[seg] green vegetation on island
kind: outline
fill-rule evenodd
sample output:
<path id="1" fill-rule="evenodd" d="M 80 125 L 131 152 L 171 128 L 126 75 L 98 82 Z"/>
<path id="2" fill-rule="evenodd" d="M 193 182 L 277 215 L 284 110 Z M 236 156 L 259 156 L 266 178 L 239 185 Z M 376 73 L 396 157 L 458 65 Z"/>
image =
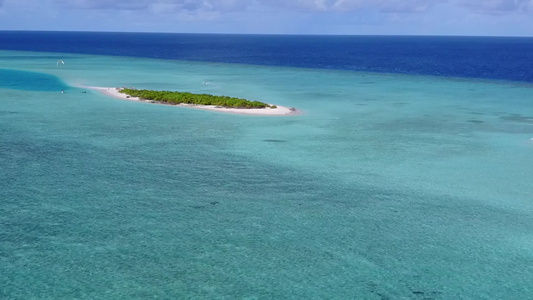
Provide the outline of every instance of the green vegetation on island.
<path id="1" fill-rule="evenodd" d="M 230 108 L 276 108 L 276 105 L 271 105 L 261 102 L 225 96 L 219 96 L 207 94 L 196 94 L 187 92 L 165 91 L 143 90 L 123 88 L 119 91 L 131 97 L 139 97 L 140 99 L 172 104 L 183 104 L 181 103 L 200 105 L 212 105 Z"/>

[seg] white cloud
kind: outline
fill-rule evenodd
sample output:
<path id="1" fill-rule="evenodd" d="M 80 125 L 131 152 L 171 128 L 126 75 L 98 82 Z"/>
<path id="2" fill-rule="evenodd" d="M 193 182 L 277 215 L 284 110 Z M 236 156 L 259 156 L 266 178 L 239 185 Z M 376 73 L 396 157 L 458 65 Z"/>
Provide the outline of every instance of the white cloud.
<path id="1" fill-rule="evenodd" d="M 494 14 L 501 14 L 515 12 L 522 12 L 533 11 L 533 0 L 485 0 L 481 1 L 477 0 L 459 0 L 459 4 L 468 8 L 474 11 L 479 12 Z"/>
<path id="2" fill-rule="evenodd" d="M 440 2 L 445 2 L 441 0 L 412 0 L 408 1 L 396 0 L 384 0 L 380 9 L 383 12 L 398 12 L 407 13 L 412 12 L 419 13 L 428 11 L 432 7 L 436 4 Z"/>
<path id="3" fill-rule="evenodd" d="M 53 2 L 61 7 L 75 8 L 80 9 L 109 9 L 130 10 L 143 9 L 147 8 L 150 2 L 149 0 L 53 0 Z"/>
<path id="4" fill-rule="evenodd" d="M 149 9 L 153 11 L 162 11 L 178 13 L 222 12 L 233 11 L 244 11 L 251 7 L 259 7 L 277 10 L 319 12 L 350 12 L 364 10 L 371 10 L 386 13 L 422 13 L 428 11 L 438 4 L 447 2 L 454 6 L 465 7 L 473 11 L 491 13 L 504 13 L 520 11 L 533 11 L 533 0 L 52 0 L 57 6 L 82 9 L 119 10 L 130 10 Z M 1 5 L 4 0 L 0 0 Z"/>
<path id="5" fill-rule="evenodd" d="M 237 9 L 245 7 L 246 1 L 242 0 L 53 0 L 54 4 L 64 7 L 79 9 L 119 10 L 128 10 L 147 9 L 157 7 L 164 7 L 179 11 L 191 12 L 194 11 L 224 11 Z"/>
<path id="6" fill-rule="evenodd" d="M 0 0 L 0 28 L 15 30 L 74 30 L 199 32 L 256 33 L 381 34 L 435 34 L 512 35 L 533 36 L 533 0 Z"/>
<path id="7" fill-rule="evenodd" d="M 364 8 L 374 9 L 385 12 L 418 12 L 425 11 L 436 3 L 441 2 L 446 0 L 338 0 L 229 0 L 53 0 L 54 3 L 63 7 L 83 9 L 94 9 L 127 10 L 145 9 L 156 7 L 166 7 L 174 10 L 191 12 L 198 11 L 235 11 L 244 10 L 249 7 L 258 5 L 265 7 L 313 11 L 317 12 L 340 11 L 346 12 L 358 10 Z"/>
<path id="8" fill-rule="evenodd" d="M 434 5 L 441 2 L 445 2 L 447 0 L 362 0 L 287 0 L 282 2 L 275 0 L 264 0 L 260 1 L 263 5 L 272 6 L 284 5 L 286 7 L 290 7 L 313 11 L 321 12 L 335 11 L 346 12 L 355 11 L 363 9 L 371 9 L 382 12 L 422 12 L 426 11 Z"/>

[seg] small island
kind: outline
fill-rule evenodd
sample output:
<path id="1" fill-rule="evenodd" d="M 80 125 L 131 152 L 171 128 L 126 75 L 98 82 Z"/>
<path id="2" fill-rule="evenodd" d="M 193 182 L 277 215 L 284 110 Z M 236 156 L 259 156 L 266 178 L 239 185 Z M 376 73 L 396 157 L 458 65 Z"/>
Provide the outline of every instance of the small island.
<path id="1" fill-rule="evenodd" d="M 168 91 L 161 91 L 141 89 L 122 88 L 119 92 L 127 95 L 131 97 L 137 97 L 144 100 L 148 100 L 170 104 L 184 104 L 203 105 L 207 106 L 212 105 L 228 108 L 239 108 L 243 109 L 260 108 L 276 108 L 277 106 L 268 104 L 261 102 L 226 96 L 219 96 L 207 94 L 196 94 L 188 92 Z"/>
<path id="2" fill-rule="evenodd" d="M 129 88 L 117 88 L 86 86 L 81 87 L 92 89 L 114 98 L 126 100 L 176 106 L 236 114 L 270 116 L 285 116 L 302 114 L 299 110 L 292 108 L 255 101 L 225 96 L 218 96 L 206 94 L 197 94 L 186 92 L 162 91 L 149 90 Z"/>

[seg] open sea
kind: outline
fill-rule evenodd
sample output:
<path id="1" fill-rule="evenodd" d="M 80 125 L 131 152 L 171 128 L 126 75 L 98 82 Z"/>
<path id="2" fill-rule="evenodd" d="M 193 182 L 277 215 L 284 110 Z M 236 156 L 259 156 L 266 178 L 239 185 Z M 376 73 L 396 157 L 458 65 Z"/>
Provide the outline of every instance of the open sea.
<path id="1" fill-rule="evenodd" d="M 489 299 L 533 299 L 533 38 L 463 37 L 226 35 L 0 31 L 0 299 Z M 128 87 L 185 91 L 241 97 L 300 109 L 301 116 L 247 116 L 113 99 L 83 86 Z"/>

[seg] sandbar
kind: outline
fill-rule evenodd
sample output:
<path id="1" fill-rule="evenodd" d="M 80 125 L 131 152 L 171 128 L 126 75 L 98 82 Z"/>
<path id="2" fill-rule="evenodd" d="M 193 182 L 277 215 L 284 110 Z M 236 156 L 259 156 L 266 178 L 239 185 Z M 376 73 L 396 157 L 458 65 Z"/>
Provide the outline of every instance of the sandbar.
<path id="1" fill-rule="evenodd" d="M 106 95 L 114 98 L 123 100 L 143 102 L 167 105 L 172 106 L 177 106 L 191 108 L 214 111 L 228 113 L 248 115 L 278 116 L 284 116 L 301 114 L 301 112 L 293 108 L 276 105 L 276 108 L 230 108 L 211 105 L 180 104 L 172 104 L 150 100 L 142 99 L 138 97 L 132 97 L 120 92 L 122 88 L 112 87 L 105 87 L 83 86 L 86 88 L 98 91 Z"/>

